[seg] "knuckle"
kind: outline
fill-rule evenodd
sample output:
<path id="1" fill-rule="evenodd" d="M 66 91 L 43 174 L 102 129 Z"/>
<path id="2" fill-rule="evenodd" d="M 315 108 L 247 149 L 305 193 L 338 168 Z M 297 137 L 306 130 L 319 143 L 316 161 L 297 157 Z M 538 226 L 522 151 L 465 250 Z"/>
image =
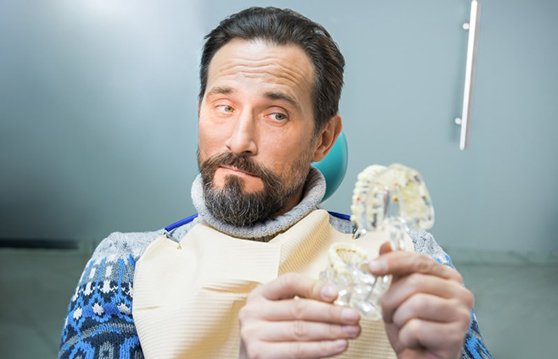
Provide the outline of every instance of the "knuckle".
<path id="1" fill-rule="evenodd" d="M 253 345 L 253 344 L 258 338 L 259 330 L 257 326 L 250 323 L 245 323 L 241 322 L 240 324 L 239 333 L 242 340 L 249 344 Z"/>
<path id="2" fill-rule="evenodd" d="M 464 285 L 464 279 L 460 272 L 459 273 L 456 269 L 449 267 L 447 267 L 449 270 L 453 275 L 455 279 L 459 284 Z"/>
<path id="3" fill-rule="evenodd" d="M 258 287 L 249 292 L 249 293 L 246 299 L 246 302 L 249 303 L 259 300 L 261 297 L 261 287 Z"/>
<path id="4" fill-rule="evenodd" d="M 459 301 L 461 305 L 466 307 L 470 310 L 474 307 L 475 297 L 474 299 L 474 294 L 468 289 L 464 287 L 460 286 L 459 286 L 454 289 L 454 291 L 453 298 L 458 301 Z"/>
<path id="5" fill-rule="evenodd" d="M 243 326 L 241 325 L 240 329 L 240 333 L 241 339 L 246 340 L 250 339 L 252 337 L 251 335 L 251 331 L 248 326 Z"/>
<path id="6" fill-rule="evenodd" d="M 389 316 L 393 309 L 393 306 L 388 296 L 384 295 L 380 298 L 379 304 L 380 302 L 380 307 L 382 311 L 382 316 L 383 318 L 387 318 Z"/>
<path id="7" fill-rule="evenodd" d="M 404 314 L 407 314 L 405 313 L 401 314 L 403 313 L 400 311 L 396 311 L 394 314 L 393 319 L 393 323 L 397 328 L 401 328 L 405 323 L 405 321 L 406 319 Z"/>
<path id="8" fill-rule="evenodd" d="M 300 300 L 294 300 L 292 305 L 291 314 L 293 318 L 298 320 L 302 319 L 306 310 L 306 307 L 304 301 Z"/>
<path id="9" fill-rule="evenodd" d="M 468 307 L 468 308 L 472 309 L 473 308 L 475 303 L 475 299 L 474 295 L 470 290 L 466 290 L 465 298 L 465 302 Z"/>
<path id="10" fill-rule="evenodd" d="M 453 335 L 449 335 L 449 340 L 453 342 L 454 343 L 458 343 L 462 344 L 464 342 L 466 334 L 466 332 L 468 328 L 468 326 L 464 329 L 461 327 L 456 328 L 456 330 L 453 330 Z"/>
<path id="11" fill-rule="evenodd" d="M 413 338 L 415 338 L 419 341 L 423 340 L 422 339 L 422 336 L 424 333 L 423 329 L 422 331 L 421 329 L 421 325 L 419 320 L 417 319 L 412 319 L 410 322 L 411 326 L 410 328 L 410 332 Z"/>
<path id="12" fill-rule="evenodd" d="M 245 306 L 238 312 L 238 320 L 242 326 L 242 324 L 246 324 L 249 321 L 252 316 L 252 314 L 249 307 Z"/>
<path id="13" fill-rule="evenodd" d="M 307 333 L 307 329 L 305 323 L 299 320 L 297 320 L 293 322 L 292 327 L 292 334 L 294 338 L 298 340 L 303 339 L 306 337 Z"/>
<path id="14" fill-rule="evenodd" d="M 400 332 L 400 339 L 404 346 L 410 345 L 412 343 L 420 339 L 420 322 L 416 319 L 411 319 L 405 324 L 404 328 Z"/>
<path id="15" fill-rule="evenodd" d="M 389 323 L 391 322 L 390 317 L 391 312 L 383 305 L 381 305 L 381 315 L 384 322 Z"/>
<path id="16" fill-rule="evenodd" d="M 420 294 L 416 294 L 411 297 L 404 305 L 395 311 L 393 320 L 396 325 L 400 328 L 411 318 L 417 318 L 421 317 L 421 313 L 428 312 L 430 307 L 432 306 L 427 296 Z"/>
<path id="17" fill-rule="evenodd" d="M 388 296 L 384 294 L 384 295 L 381 296 L 379 300 L 380 306 L 380 307 L 384 309 L 385 308 L 389 305 L 389 300 Z"/>
<path id="18" fill-rule="evenodd" d="M 466 330 L 469 328 L 471 321 L 471 313 L 467 310 L 463 310 L 461 314 L 461 321 L 463 324 L 464 330 Z"/>
<path id="19" fill-rule="evenodd" d="M 248 316 L 246 306 L 244 306 L 239 312 L 238 317 L 239 321 L 241 324 L 245 322 L 247 320 Z"/>
<path id="20" fill-rule="evenodd" d="M 414 336 L 417 337 L 419 336 L 417 335 L 421 332 L 420 327 L 420 323 L 418 319 L 411 319 L 408 324 L 410 333 Z"/>
<path id="21" fill-rule="evenodd" d="M 393 301 L 388 295 L 383 295 L 380 299 L 380 305 L 382 312 L 382 316 L 385 320 L 391 318 L 395 309 L 395 305 Z"/>
<path id="22" fill-rule="evenodd" d="M 424 275 L 421 273 L 413 273 L 409 275 L 409 279 L 408 280 L 410 285 L 413 290 L 414 291 L 418 291 L 423 286 L 425 279 Z"/>
<path id="23" fill-rule="evenodd" d="M 433 260 L 423 255 L 422 254 L 416 264 L 418 272 L 426 273 L 431 272 L 435 263 Z"/>
<path id="24" fill-rule="evenodd" d="M 328 329 L 327 332 L 328 338 L 336 338 L 342 335 L 342 332 L 339 326 L 335 325 L 328 325 Z"/>
<path id="25" fill-rule="evenodd" d="M 455 311 L 455 321 L 460 324 L 458 325 L 463 328 L 461 329 L 467 330 L 469 327 L 471 319 L 471 314 L 470 309 L 463 305 L 460 301 L 456 300 L 454 300 L 454 304 L 457 308 Z"/>
<path id="26" fill-rule="evenodd" d="M 291 348 L 289 358 L 299 358 L 303 356 L 304 354 L 304 348 L 301 342 L 295 342 L 291 344 Z"/>
<path id="27" fill-rule="evenodd" d="M 251 318 L 255 316 L 257 307 L 252 306 L 254 305 L 246 304 L 240 310 L 238 316 L 238 318 L 241 323 L 249 321 Z"/>
<path id="28" fill-rule="evenodd" d="M 411 306 L 411 310 L 415 313 L 419 313 L 422 311 L 426 310 L 430 305 L 429 301 L 427 296 L 423 295 L 415 295 L 412 300 L 410 304 Z"/>

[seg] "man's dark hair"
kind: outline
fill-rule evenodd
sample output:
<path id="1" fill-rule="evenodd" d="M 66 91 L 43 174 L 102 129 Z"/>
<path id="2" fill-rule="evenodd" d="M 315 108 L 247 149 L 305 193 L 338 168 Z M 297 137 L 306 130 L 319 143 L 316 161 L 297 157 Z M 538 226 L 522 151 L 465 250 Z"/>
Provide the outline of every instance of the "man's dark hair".
<path id="1" fill-rule="evenodd" d="M 279 45 L 295 44 L 302 48 L 313 63 L 315 80 L 312 94 L 316 131 L 322 128 L 333 115 L 337 114 L 343 81 L 343 72 L 345 61 L 337 46 L 325 28 L 292 10 L 288 9 L 252 7 L 232 15 L 224 20 L 205 37 L 206 41 L 203 50 L 200 68 L 200 86 L 199 101 L 202 101 L 207 85 L 209 63 L 217 51 L 230 41 L 236 38 L 247 40 L 261 39 Z"/>

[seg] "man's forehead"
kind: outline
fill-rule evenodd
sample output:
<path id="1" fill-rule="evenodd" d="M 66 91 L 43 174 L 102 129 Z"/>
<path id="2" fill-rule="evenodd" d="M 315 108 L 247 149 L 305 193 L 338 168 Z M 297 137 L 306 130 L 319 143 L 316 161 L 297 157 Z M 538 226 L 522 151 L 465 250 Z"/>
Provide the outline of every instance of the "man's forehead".
<path id="1" fill-rule="evenodd" d="M 217 90 L 222 92 L 234 90 L 228 82 L 232 82 L 236 80 L 250 79 L 266 84 L 284 86 L 288 93 L 288 88 L 298 91 L 306 92 L 313 87 L 314 72 L 313 65 L 304 51 L 298 46 L 293 44 L 279 45 L 261 40 L 253 40 L 233 39 L 216 52 L 209 65 L 208 72 L 208 91 Z M 288 100 L 291 94 L 285 95 L 282 90 L 275 94 L 271 90 L 269 96 Z"/>

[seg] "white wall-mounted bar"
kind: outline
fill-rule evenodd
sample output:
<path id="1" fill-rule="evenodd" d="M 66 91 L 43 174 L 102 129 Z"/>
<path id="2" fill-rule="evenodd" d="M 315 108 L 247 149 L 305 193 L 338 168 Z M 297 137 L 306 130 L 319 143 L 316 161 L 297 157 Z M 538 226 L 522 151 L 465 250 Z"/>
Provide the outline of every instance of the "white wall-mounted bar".
<path id="1" fill-rule="evenodd" d="M 475 58 L 477 26 L 478 20 L 478 0 L 473 0 L 471 3 L 470 16 L 469 24 L 464 24 L 464 29 L 469 31 L 468 38 L 468 42 L 466 64 L 462 112 L 462 116 L 455 119 L 455 123 L 461 126 L 460 141 L 459 149 L 463 150 L 466 148 L 468 141 L 468 136 L 470 119 L 472 84 Z"/>

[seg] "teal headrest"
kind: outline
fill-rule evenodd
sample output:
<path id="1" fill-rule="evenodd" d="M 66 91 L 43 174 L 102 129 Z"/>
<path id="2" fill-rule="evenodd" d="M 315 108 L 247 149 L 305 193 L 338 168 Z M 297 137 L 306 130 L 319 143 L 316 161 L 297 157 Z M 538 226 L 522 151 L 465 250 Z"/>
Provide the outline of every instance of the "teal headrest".
<path id="1" fill-rule="evenodd" d="M 324 201 L 330 197 L 334 193 L 341 183 L 346 173 L 348 160 L 348 146 L 346 138 L 343 132 L 341 132 L 332 148 L 325 158 L 318 162 L 312 164 L 312 166 L 318 169 L 324 175 L 326 182 L 326 192 L 322 201 Z"/>

